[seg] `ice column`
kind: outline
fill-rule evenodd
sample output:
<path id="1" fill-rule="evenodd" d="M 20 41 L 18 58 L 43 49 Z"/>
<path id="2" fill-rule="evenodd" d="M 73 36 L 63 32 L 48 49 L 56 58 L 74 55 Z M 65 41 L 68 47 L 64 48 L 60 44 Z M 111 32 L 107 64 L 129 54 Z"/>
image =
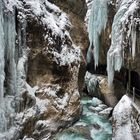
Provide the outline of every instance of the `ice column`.
<path id="1" fill-rule="evenodd" d="M 17 90 L 16 84 L 17 86 L 16 77 L 16 70 L 15 53 L 15 39 L 16 35 L 15 22 L 15 14 L 13 10 L 11 14 L 11 12 L 6 13 L 4 20 L 5 26 L 4 24 L 5 40 L 5 63 L 6 67 L 5 65 L 6 75 L 6 94 L 9 95 L 15 95 L 16 93 L 16 88 Z"/>
<path id="2" fill-rule="evenodd" d="M 99 46 L 100 48 L 99 37 L 100 35 L 102 30 L 105 29 L 108 17 L 107 10 L 107 1 L 109 0 L 93 0 L 92 6 L 89 19 L 88 24 L 88 31 L 90 44 L 87 54 L 87 61 L 88 63 L 91 61 L 92 55 L 94 58 L 95 64 L 95 68 L 98 64 L 99 56 Z"/>
<path id="3" fill-rule="evenodd" d="M 4 61 L 5 63 L 4 58 L 4 51 L 5 47 L 4 42 L 4 31 L 3 27 L 4 23 L 3 14 L 3 6 L 2 8 L 3 4 L 4 3 L 0 2 L 0 106 L 2 106 L 4 94 L 4 82 L 5 78 L 4 65 L 5 65 Z"/>

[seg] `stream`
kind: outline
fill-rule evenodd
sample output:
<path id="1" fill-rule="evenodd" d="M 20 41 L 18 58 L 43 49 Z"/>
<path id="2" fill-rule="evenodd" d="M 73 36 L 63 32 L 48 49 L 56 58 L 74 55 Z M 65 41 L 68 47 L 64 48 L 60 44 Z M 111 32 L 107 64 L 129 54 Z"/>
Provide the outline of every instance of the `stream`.
<path id="1" fill-rule="evenodd" d="M 106 105 L 102 103 L 103 102 L 96 98 L 83 97 L 81 100 L 81 105 L 83 106 L 83 110 L 80 118 L 79 121 L 74 124 L 74 125 L 63 131 L 58 133 L 53 140 L 111 140 L 112 136 L 112 127 L 110 122 L 109 121 L 109 115 L 112 108 L 107 107 Z"/>

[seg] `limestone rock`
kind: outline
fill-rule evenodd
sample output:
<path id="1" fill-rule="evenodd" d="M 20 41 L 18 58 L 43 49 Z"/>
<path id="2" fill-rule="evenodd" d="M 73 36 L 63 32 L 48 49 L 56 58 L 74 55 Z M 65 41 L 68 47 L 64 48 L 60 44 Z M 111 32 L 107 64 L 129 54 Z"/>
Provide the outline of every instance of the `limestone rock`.
<path id="1" fill-rule="evenodd" d="M 69 32 L 72 39 L 74 43 L 75 44 L 80 47 L 81 53 L 81 59 L 79 72 L 78 79 L 79 91 L 81 92 L 83 88 L 84 84 L 84 76 L 86 72 L 86 54 L 88 46 L 88 36 L 84 19 L 87 11 L 87 5 L 85 1 L 86 0 L 76 0 L 78 1 L 72 0 L 52 0 L 53 3 L 62 8 L 62 10 L 66 12 L 68 14 L 70 22 L 71 22 L 72 26 Z"/>
<path id="2" fill-rule="evenodd" d="M 114 107 L 120 99 L 125 93 L 125 90 L 123 86 L 119 81 L 115 80 L 114 83 L 114 87 L 109 87 L 108 85 L 107 76 L 99 75 L 92 74 L 88 72 L 86 72 L 85 79 L 85 85 L 87 89 L 88 93 L 87 94 L 93 97 L 97 97 L 102 100 L 106 104 L 112 107 Z"/>

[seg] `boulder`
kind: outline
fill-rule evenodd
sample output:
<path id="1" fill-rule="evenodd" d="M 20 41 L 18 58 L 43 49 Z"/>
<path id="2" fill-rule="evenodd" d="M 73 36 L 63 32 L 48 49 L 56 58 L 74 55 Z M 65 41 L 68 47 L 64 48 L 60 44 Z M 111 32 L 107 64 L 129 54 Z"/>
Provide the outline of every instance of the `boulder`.
<path id="1" fill-rule="evenodd" d="M 113 111 L 113 117 L 112 115 L 113 123 L 112 121 L 113 127 L 113 136 L 112 140 L 139 140 L 140 138 L 139 131 L 140 133 L 140 124 L 138 120 L 139 120 L 139 112 L 136 107 L 133 103 L 131 98 L 126 95 L 124 95 L 117 105 L 115 107 Z"/>
<path id="2" fill-rule="evenodd" d="M 111 87 L 108 86 L 108 81 L 107 76 L 101 75 L 92 74 L 88 72 L 86 72 L 85 79 L 85 86 L 88 92 L 87 94 L 93 97 L 97 97 L 103 101 L 103 102 L 109 106 L 114 107 L 125 93 L 125 88 L 124 90 L 123 84 L 116 80 L 114 81 L 114 85 Z"/>
<path id="3" fill-rule="evenodd" d="M 58 85 L 54 85 L 48 84 L 50 85 L 43 85 L 36 90 L 35 94 L 36 104 L 33 106 L 18 114 L 16 120 L 18 121 L 16 122 L 19 128 L 17 131 L 17 138 L 19 137 L 23 138 L 24 137 L 38 139 L 43 139 L 43 137 L 49 138 L 55 133 L 67 126 L 69 126 L 79 118 L 80 112 L 80 102 L 78 102 L 79 98 L 79 94 L 77 90 L 73 91 L 73 93 L 70 97 L 68 93 L 63 93 L 63 95 L 60 94 L 62 94 L 61 92 L 62 88 Z M 20 125 L 18 125 L 19 122 Z"/>

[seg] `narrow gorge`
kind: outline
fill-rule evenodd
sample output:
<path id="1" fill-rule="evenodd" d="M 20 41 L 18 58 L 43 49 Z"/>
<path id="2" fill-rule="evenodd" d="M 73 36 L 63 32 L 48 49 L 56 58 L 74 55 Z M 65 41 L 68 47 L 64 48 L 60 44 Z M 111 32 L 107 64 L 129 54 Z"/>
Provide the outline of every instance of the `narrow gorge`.
<path id="1" fill-rule="evenodd" d="M 0 140 L 140 140 L 140 47 L 140 0 L 1 0 L 0 3 Z"/>

